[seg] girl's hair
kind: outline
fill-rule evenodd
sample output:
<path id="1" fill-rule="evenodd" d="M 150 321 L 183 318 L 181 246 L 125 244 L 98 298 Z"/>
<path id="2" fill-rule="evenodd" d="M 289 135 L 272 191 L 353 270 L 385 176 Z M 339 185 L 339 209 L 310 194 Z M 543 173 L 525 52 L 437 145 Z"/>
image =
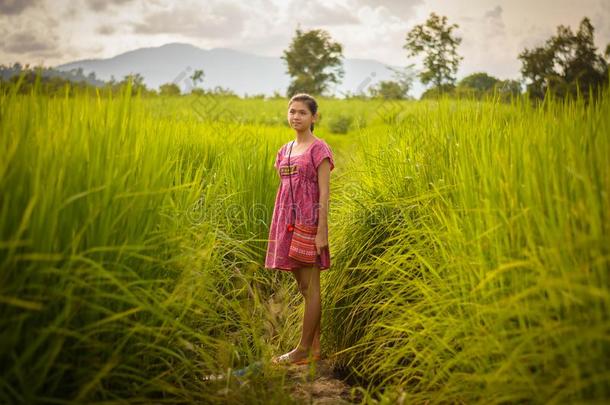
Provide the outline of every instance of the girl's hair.
<path id="1" fill-rule="evenodd" d="M 305 103 L 310 111 L 312 115 L 315 115 L 318 109 L 318 104 L 314 97 L 308 94 L 304 93 L 299 93 L 292 96 L 288 104 L 289 108 L 294 101 L 301 101 Z M 310 129 L 313 133 L 314 127 L 314 123 L 311 123 Z"/>

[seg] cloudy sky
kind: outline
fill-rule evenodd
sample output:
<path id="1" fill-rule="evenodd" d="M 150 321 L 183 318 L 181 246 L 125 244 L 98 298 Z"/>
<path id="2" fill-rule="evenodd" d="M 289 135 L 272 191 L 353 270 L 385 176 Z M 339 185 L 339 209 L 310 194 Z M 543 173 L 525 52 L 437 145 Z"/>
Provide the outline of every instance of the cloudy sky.
<path id="1" fill-rule="evenodd" d="M 335 40 L 343 44 L 345 57 L 375 59 L 384 63 L 401 66 L 418 61 L 408 58 L 403 46 L 406 34 L 414 25 L 424 22 L 431 11 L 447 16 L 449 22 L 459 24 L 457 34 L 464 39 L 458 51 L 464 57 L 457 77 L 477 71 L 485 71 L 501 78 L 518 78 L 520 65 L 516 55 L 524 48 L 542 44 L 545 39 L 554 34 L 558 25 L 570 25 L 575 31 L 583 16 L 590 17 L 596 30 L 596 43 L 601 52 L 610 40 L 610 0 L 465 0 L 457 1 L 423 0 L 210 0 L 0 0 L 0 64 L 18 62 L 34 64 L 54 65 L 86 58 L 106 58 L 135 48 L 157 46 L 171 42 L 186 42 L 206 49 L 224 47 L 270 56 L 280 56 L 289 44 L 298 23 L 303 30 L 318 28 L 326 29 Z"/>

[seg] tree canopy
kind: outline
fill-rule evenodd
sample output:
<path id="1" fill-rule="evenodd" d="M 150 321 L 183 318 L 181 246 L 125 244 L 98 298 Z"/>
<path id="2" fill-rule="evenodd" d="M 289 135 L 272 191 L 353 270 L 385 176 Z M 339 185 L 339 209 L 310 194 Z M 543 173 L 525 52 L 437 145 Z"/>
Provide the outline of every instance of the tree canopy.
<path id="1" fill-rule="evenodd" d="M 166 84 L 162 84 L 159 88 L 159 93 L 160 95 L 169 96 L 176 96 L 181 94 L 181 91 L 179 86 L 175 83 L 164 83 Z"/>
<path id="2" fill-rule="evenodd" d="M 557 29 L 557 33 L 546 41 L 544 45 L 531 49 L 526 49 L 517 56 L 522 62 L 521 74 L 528 81 L 527 90 L 530 95 L 536 98 L 544 98 L 548 90 L 553 94 L 557 96 L 575 95 L 579 88 L 584 97 L 588 97 L 589 89 L 593 90 L 608 83 L 608 64 L 602 55 L 597 53 L 597 49 L 594 44 L 594 27 L 586 16 L 581 22 L 577 33 L 573 33 L 570 27 L 560 25 Z M 605 51 L 606 57 L 610 57 L 610 43 Z"/>
<path id="3" fill-rule="evenodd" d="M 296 34 L 288 49 L 283 52 L 282 59 L 287 63 L 287 73 L 293 78 L 287 90 L 288 97 L 300 92 L 304 92 L 314 95 L 321 95 L 326 92 L 331 84 L 337 84 L 344 75 L 342 63 L 343 49 L 340 43 L 334 42 L 326 31 L 319 29 L 303 32 L 297 27 Z"/>
<path id="4" fill-rule="evenodd" d="M 457 71 L 459 63 L 463 58 L 457 54 L 457 47 L 461 43 L 462 39 L 453 33 L 454 29 L 460 28 L 457 24 L 447 25 L 447 16 L 439 16 L 435 13 L 431 13 L 427 21 L 423 24 L 416 25 L 407 35 L 405 44 L 403 48 L 409 51 L 408 56 L 415 56 L 421 54 L 425 54 L 423 62 L 424 68 L 420 71 L 419 76 L 423 84 L 432 83 L 436 89 L 443 91 L 452 87 L 456 80 L 455 75 Z"/>
<path id="5" fill-rule="evenodd" d="M 369 87 L 369 92 L 372 97 L 387 99 L 405 99 L 409 98 L 408 93 L 412 86 L 414 79 L 413 65 L 409 65 L 401 69 L 397 69 L 390 67 L 386 67 L 393 72 L 393 80 L 380 81 L 376 85 Z"/>
<path id="6" fill-rule="evenodd" d="M 522 93 L 521 84 L 518 80 L 508 79 L 502 80 L 483 72 L 475 72 L 461 79 L 454 90 L 456 97 L 463 97 L 479 99 L 490 97 L 498 97 L 503 101 L 510 101 L 511 97 L 517 96 Z"/>

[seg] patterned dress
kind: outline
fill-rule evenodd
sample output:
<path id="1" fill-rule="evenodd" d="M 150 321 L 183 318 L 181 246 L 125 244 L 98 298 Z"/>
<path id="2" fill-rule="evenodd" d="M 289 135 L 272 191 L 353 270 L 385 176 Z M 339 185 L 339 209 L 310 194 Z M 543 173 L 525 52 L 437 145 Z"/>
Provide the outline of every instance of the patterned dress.
<path id="1" fill-rule="evenodd" d="M 313 142 L 304 153 L 295 156 L 292 152 L 290 156 L 290 168 L 288 164 L 288 155 L 292 140 L 281 147 L 276 156 L 275 167 L 281 180 L 276 196 L 272 219 L 269 232 L 269 236 L 265 262 L 265 268 L 291 271 L 296 268 L 307 267 L 308 265 L 288 257 L 291 237 L 291 232 L 287 230 L 287 224 L 292 222 L 292 218 L 296 218 L 296 222 L 311 225 L 318 225 L 318 217 L 319 192 L 317 174 L 318 167 L 325 158 L 329 158 L 331 171 L 334 169 L 334 160 L 332 151 L 325 141 L 320 138 L 315 138 Z M 321 270 L 327 270 L 330 266 L 330 253 L 328 245 L 316 259 L 316 266 Z M 292 211 L 292 200 L 290 190 L 290 180 L 292 184 L 292 195 L 294 199 L 294 211 Z"/>

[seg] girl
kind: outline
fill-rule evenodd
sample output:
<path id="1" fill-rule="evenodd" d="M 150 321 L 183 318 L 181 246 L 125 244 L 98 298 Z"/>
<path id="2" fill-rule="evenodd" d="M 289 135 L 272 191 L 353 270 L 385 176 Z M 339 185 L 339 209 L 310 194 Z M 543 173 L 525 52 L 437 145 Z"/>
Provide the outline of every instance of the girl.
<path id="1" fill-rule="evenodd" d="M 275 167 L 281 180 L 277 194 L 270 229 L 265 264 L 265 268 L 291 271 L 305 300 L 305 308 L 301 339 L 297 348 L 271 360 L 277 363 L 307 364 L 310 358 L 320 360 L 320 320 L 321 316 L 320 271 L 330 268 L 330 255 L 328 245 L 328 209 L 330 172 L 335 167 L 332 151 L 325 141 L 313 135 L 314 124 L 318 119 L 318 106 L 316 100 L 308 94 L 301 93 L 292 97 L 288 104 L 288 122 L 295 132 L 296 139 L 282 146 L 276 156 Z M 287 228 L 288 223 L 303 223 L 309 225 L 317 225 L 317 232 L 315 242 L 317 254 L 315 265 L 305 264 L 288 257 L 291 233 Z"/>

